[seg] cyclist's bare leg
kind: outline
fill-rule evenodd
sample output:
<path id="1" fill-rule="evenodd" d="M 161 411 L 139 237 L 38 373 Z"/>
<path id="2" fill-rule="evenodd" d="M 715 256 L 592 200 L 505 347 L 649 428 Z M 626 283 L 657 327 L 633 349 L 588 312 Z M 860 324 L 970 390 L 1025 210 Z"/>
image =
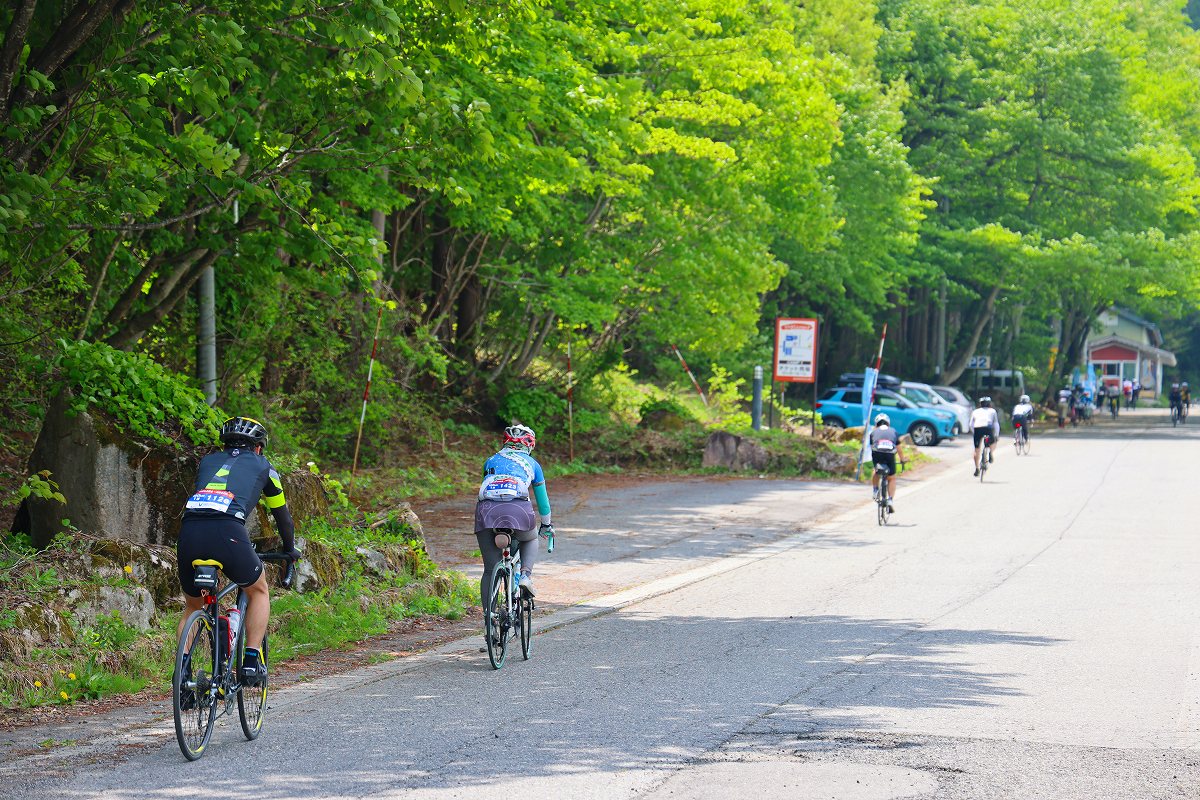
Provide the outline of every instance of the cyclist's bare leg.
<path id="1" fill-rule="evenodd" d="M 269 589 L 264 570 L 254 583 L 243 589 L 247 596 L 248 603 L 245 617 L 246 633 L 246 646 L 255 649 L 261 649 L 263 638 L 266 632 L 269 619 L 270 609 Z"/>
<path id="2" fill-rule="evenodd" d="M 177 637 L 182 635 L 184 624 L 190 615 L 194 612 L 203 608 L 203 598 L 198 596 L 194 597 L 184 593 L 185 607 L 177 627 Z"/>
<path id="3" fill-rule="evenodd" d="M 872 483 L 873 491 L 878 489 L 880 485 L 880 473 L 877 471 L 873 471 L 872 476 Z"/>
<path id="4" fill-rule="evenodd" d="M 974 461 L 974 466 L 977 471 L 980 465 L 981 452 L 982 444 L 975 448 L 973 455 Z"/>
<path id="5" fill-rule="evenodd" d="M 896 496 L 896 476 L 894 473 L 888 475 L 888 490 L 889 498 L 894 500 Z"/>

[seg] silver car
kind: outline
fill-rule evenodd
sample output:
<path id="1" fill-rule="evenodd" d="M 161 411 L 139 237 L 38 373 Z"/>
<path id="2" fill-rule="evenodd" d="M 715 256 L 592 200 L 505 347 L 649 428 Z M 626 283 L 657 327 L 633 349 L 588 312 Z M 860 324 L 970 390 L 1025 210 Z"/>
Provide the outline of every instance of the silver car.
<path id="1" fill-rule="evenodd" d="M 971 409 L 969 405 L 961 406 L 944 398 L 932 385 L 904 380 L 897 391 L 922 407 L 942 409 L 954 413 L 956 420 L 954 432 L 958 434 L 967 430 Z"/>
<path id="2" fill-rule="evenodd" d="M 970 414 L 975 405 L 970 397 L 956 387 L 937 385 L 932 387 L 936 393 L 950 404 L 962 409 L 961 416 L 964 431 L 969 424 Z"/>

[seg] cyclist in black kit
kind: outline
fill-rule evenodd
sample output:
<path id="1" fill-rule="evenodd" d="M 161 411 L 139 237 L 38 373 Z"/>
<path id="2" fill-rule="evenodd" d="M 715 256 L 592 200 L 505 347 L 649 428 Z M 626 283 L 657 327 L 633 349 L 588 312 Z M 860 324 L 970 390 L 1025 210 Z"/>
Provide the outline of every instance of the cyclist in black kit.
<path id="1" fill-rule="evenodd" d="M 249 538 L 245 525 L 246 515 L 252 512 L 261 497 L 271 512 L 283 542 L 283 551 L 300 558 L 294 546 L 294 525 L 286 503 L 279 475 L 262 453 L 267 440 L 267 431 L 259 421 L 243 417 L 232 417 L 221 426 L 220 439 L 225 449 L 202 458 L 199 466 L 194 493 L 187 501 L 177 547 L 180 585 L 185 595 L 184 621 L 194 611 L 202 608 L 201 594 L 195 586 L 193 560 L 208 559 L 219 561 L 226 576 L 239 585 L 249 598 L 245 616 L 246 644 L 241 670 L 242 681 L 250 685 L 259 685 L 266 676 L 266 664 L 262 662 L 259 651 L 269 618 L 269 591 L 262 564 Z"/>

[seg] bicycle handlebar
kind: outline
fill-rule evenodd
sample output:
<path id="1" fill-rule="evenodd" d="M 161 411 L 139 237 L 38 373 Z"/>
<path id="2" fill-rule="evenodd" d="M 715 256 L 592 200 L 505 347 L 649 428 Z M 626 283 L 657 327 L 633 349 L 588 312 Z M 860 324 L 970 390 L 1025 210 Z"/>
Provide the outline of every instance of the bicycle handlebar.
<path id="1" fill-rule="evenodd" d="M 282 552 L 267 552 L 258 554 L 259 558 L 264 561 L 288 562 L 282 582 L 283 588 L 290 588 L 294 580 L 295 574 L 295 560 L 292 555 Z"/>

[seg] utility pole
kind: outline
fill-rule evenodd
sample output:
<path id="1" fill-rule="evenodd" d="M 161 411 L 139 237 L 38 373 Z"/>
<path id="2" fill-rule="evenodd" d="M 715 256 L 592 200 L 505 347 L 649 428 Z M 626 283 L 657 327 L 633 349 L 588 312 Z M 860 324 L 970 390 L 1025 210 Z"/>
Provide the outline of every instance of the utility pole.
<path id="1" fill-rule="evenodd" d="M 199 313 L 197 337 L 197 376 L 206 401 L 210 406 L 215 405 L 217 397 L 217 364 L 215 332 L 215 267 L 211 264 L 204 268 L 199 278 Z M 239 211 L 238 200 L 234 199 L 233 207 L 234 236 L 237 236 L 236 228 L 239 221 Z"/>
<path id="2" fill-rule="evenodd" d="M 947 280 L 944 276 L 941 281 L 939 302 L 937 311 L 936 356 L 935 374 L 938 381 L 942 381 L 945 368 L 946 342 Z"/>

